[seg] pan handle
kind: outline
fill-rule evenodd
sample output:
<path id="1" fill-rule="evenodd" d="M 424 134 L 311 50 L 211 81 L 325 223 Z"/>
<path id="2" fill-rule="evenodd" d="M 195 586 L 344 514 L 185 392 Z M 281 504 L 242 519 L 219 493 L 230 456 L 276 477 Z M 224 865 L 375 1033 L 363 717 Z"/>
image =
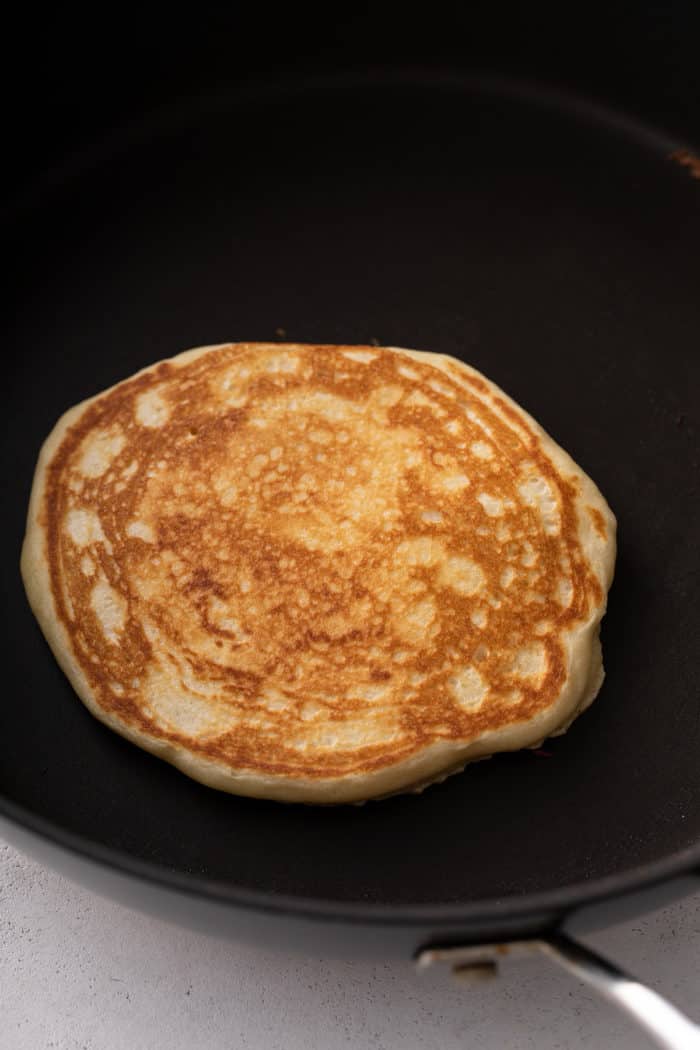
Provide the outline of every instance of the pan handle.
<path id="1" fill-rule="evenodd" d="M 636 1022 L 658 1046 L 667 1050 L 700 1050 L 700 1028 L 659 994 L 626 974 L 607 960 L 563 933 L 555 933 L 545 938 L 484 945 L 428 947 L 419 951 L 415 958 L 419 971 L 439 962 L 449 963 L 456 978 L 468 981 L 496 976 L 499 963 L 505 958 L 536 954 L 544 954 L 593 988 Z"/>

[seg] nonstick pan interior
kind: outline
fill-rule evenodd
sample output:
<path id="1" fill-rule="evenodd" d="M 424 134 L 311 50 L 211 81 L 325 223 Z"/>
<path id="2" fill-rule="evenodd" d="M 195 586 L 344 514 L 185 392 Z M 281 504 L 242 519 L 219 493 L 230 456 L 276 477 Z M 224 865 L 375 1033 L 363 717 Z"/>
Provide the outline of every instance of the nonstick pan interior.
<path id="1" fill-rule="evenodd" d="M 304 902 L 388 904 L 396 915 L 418 905 L 456 905 L 562 889 L 647 865 L 700 844 L 700 575 L 697 530 L 700 508 L 698 245 L 700 241 L 700 184 L 670 156 L 675 144 L 633 125 L 561 99 L 502 85 L 404 76 L 262 87 L 156 116 L 75 160 L 7 211 L 5 248 L 10 267 L 2 324 L 7 366 L 2 389 L 4 699 L 1 708 L 0 792 L 26 821 L 38 816 L 92 849 L 115 849 L 124 865 L 144 861 L 159 878 L 186 875 L 193 890 L 291 895 Z M 618 571 L 603 632 L 607 681 L 597 702 L 563 738 L 546 744 L 546 754 L 519 753 L 479 763 L 423 794 L 328 811 L 217 795 L 111 733 L 87 714 L 54 662 L 25 602 L 17 564 L 32 471 L 40 442 L 64 409 L 149 363 L 191 346 L 227 340 L 377 342 L 450 352 L 484 371 L 528 409 L 598 482 L 619 518 Z"/>

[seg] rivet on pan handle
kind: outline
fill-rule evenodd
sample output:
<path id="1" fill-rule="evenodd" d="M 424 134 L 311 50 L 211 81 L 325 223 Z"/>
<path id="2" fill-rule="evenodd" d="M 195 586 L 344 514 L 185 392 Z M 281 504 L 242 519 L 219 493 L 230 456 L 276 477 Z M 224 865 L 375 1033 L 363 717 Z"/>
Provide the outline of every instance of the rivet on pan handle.
<path id="1" fill-rule="evenodd" d="M 505 959 L 543 953 L 593 988 L 616 1005 L 639 1025 L 659 1046 L 668 1050 L 700 1050 L 700 1028 L 659 994 L 627 975 L 604 958 L 563 934 L 555 934 L 545 939 L 532 939 L 501 943 L 469 946 L 427 947 L 417 952 L 416 963 L 419 972 L 439 962 L 450 966 L 455 977 L 466 981 L 487 979 L 497 975 L 499 964 Z"/>

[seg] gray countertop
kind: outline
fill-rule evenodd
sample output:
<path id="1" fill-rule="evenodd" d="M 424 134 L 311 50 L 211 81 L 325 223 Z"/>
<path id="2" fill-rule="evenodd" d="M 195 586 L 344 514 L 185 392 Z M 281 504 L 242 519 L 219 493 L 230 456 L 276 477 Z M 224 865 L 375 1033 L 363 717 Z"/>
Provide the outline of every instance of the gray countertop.
<path id="1" fill-rule="evenodd" d="M 640 1050 L 649 1045 L 635 1029 L 570 976 L 556 971 L 544 958 L 513 961 L 493 983 L 459 987 L 444 973 L 415 974 L 410 963 L 374 964 L 296 956 L 194 933 L 136 912 L 94 895 L 0 842 L 0 1047 L 4 1050 L 182 1050 L 279 1050 L 338 1050 L 349 1047 L 382 1050 L 463 1050 L 551 1050 L 569 1048 Z M 700 897 L 698 893 L 664 909 L 593 935 L 587 942 L 657 988 L 690 1014 L 700 1018 Z"/>

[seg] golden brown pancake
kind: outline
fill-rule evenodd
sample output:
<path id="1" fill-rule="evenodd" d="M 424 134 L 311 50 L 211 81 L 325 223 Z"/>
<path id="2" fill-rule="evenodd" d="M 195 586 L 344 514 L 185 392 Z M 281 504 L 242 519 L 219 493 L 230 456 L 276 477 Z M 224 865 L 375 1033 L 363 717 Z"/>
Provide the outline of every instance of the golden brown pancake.
<path id="1" fill-rule="evenodd" d="M 393 348 L 259 344 L 234 344 L 193 350 L 153 366 L 65 413 L 45 443 L 36 470 L 21 565 L 29 600 L 57 659 L 90 711 L 113 729 L 211 787 L 246 795 L 316 803 L 357 801 L 423 786 L 493 752 L 531 746 L 562 730 L 594 699 L 603 679 L 599 632 L 615 558 L 615 519 L 595 485 L 522 409 L 482 375 L 450 357 Z"/>

